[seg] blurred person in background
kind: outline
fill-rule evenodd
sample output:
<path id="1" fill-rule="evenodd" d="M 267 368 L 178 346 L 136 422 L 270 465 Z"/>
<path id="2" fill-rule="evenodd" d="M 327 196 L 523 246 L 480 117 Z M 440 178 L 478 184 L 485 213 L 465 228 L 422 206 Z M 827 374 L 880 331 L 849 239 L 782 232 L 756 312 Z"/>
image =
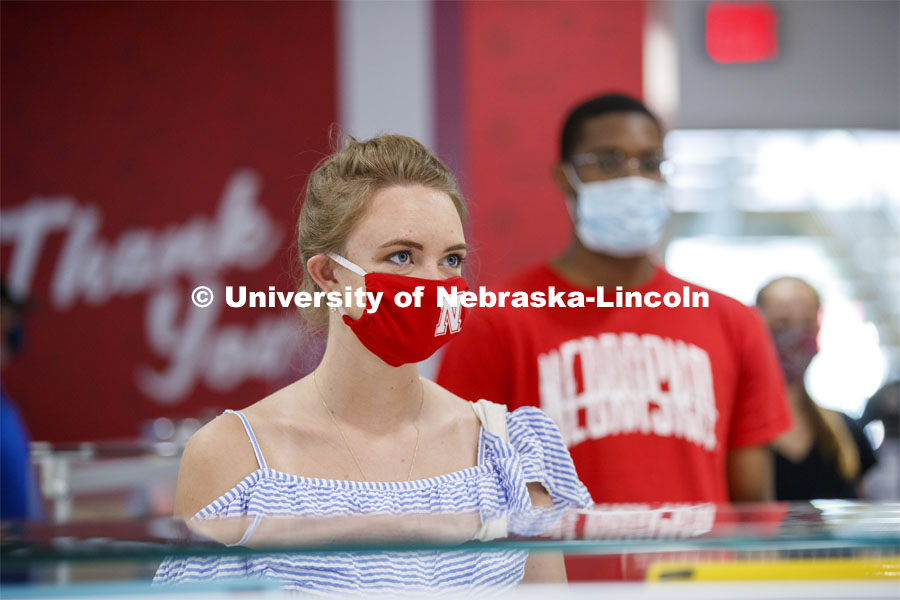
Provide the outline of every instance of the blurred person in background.
<path id="1" fill-rule="evenodd" d="M 638 99 L 611 93 L 576 105 L 564 121 L 554 175 L 572 219 L 572 236 L 567 250 L 560 256 L 517 275 L 497 287 L 504 291 L 579 291 L 592 298 L 603 285 L 605 300 L 612 301 L 618 285 L 625 291 L 682 294 L 684 287 L 708 293 L 709 307 L 669 307 L 497 308 L 475 310 L 461 335 L 447 346 L 437 382 L 468 400 L 485 398 L 511 407 L 538 406 L 558 423 L 580 476 L 597 503 L 767 501 L 774 497 L 771 454 L 766 445 L 790 427 L 790 418 L 782 378 L 767 330 L 756 311 L 733 299 L 673 277 L 650 257 L 669 215 L 664 176 L 664 133 L 658 120 Z"/>
<path id="2" fill-rule="evenodd" d="M 893 381 L 880 388 L 867 403 L 859 423 L 863 427 L 880 420 L 883 427 L 883 439 L 875 450 L 877 464 L 865 474 L 862 487 L 862 495 L 869 500 L 892 502 L 900 502 L 900 381 Z"/>
<path id="3" fill-rule="evenodd" d="M 777 500 L 854 499 L 859 497 L 858 485 L 862 477 L 876 462 L 874 453 L 861 427 L 849 415 L 820 407 L 807 393 L 804 383 L 804 373 L 818 351 L 817 340 L 820 327 L 820 295 L 807 281 L 793 277 L 781 277 L 767 283 L 758 292 L 756 303 L 769 326 L 784 374 L 794 422 L 792 429 L 772 443 L 775 460 L 776 496 Z"/>
<path id="4" fill-rule="evenodd" d="M 408 137 L 387 135 L 360 142 L 351 138 L 345 147 L 323 161 L 310 176 L 298 224 L 298 246 L 303 269 L 302 290 L 311 293 L 358 291 L 385 293 L 378 307 L 370 297 L 365 306 L 312 307 L 303 311 L 309 326 L 327 329 L 326 351 L 319 366 L 309 375 L 238 412 L 228 411 L 200 429 L 188 443 L 181 463 L 175 511 L 198 527 L 222 517 L 331 517 L 363 514 L 452 513 L 460 516 L 455 535 L 471 538 L 490 516 L 530 510 L 535 506 L 584 507 L 592 504 L 554 423 L 534 407 L 507 413 L 503 405 L 467 402 L 418 375 L 416 363 L 430 356 L 463 326 L 465 313 L 437 306 L 437 289 L 468 288 L 460 274 L 467 251 L 463 233 L 465 203 L 449 170 L 418 142 Z M 494 555 L 444 553 L 424 557 L 385 554 L 377 557 L 307 557 L 280 569 L 296 589 L 365 592 L 464 590 L 470 585 L 506 588 L 524 580 L 565 581 L 565 570 L 559 554 L 528 555 L 519 551 Z M 161 565 L 156 582 L 171 582 L 202 575 L 268 568 L 257 563 L 242 566 L 202 564 L 176 558 Z M 219 541 L 253 544 L 291 530 L 283 520 L 250 526 L 239 519 L 231 532 L 218 530 Z M 423 289 L 422 307 L 397 307 L 396 296 Z"/>
<path id="5" fill-rule="evenodd" d="M 33 468 L 30 461 L 30 435 L 18 408 L 6 389 L 3 377 L 9 364 L 19 356 L 24 346 L 24 313 L 28 305 L 24 299 L 16 297 L 7 287 L 5 283 L 0 283 L 0 337 L 2 344 L 0 355 L 0 520 L 19 519 L 39 519 L 43 514 Z"/>

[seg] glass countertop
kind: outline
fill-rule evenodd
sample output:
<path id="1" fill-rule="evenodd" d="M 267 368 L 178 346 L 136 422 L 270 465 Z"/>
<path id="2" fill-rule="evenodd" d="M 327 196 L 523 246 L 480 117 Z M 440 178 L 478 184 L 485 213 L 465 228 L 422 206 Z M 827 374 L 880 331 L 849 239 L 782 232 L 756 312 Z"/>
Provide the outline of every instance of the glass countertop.
<path id="1" fill-rule="evenodd" d="M 665 553 L 700 551 L 850 551 L 856 549 L 875 549 L 881 555 L 900 555 L 900 504 L 878 504 L 835 501 L 818 501 L 811 503 L 785 503 L 730 505 L 697 504 L 609 505 L 580 510 L 555 510 L 497 516 L 485 521 L 478 514 L 378 515 L 323 518 L 220 519 L 188 522 L 173 518 L 102 522 L 96 521 L 58 525 L 30 522 L 5 522 L 0 540 L 0 563 L 3 569 L 63 561 L 160 560 L 171 556 L 215 556 L 244 554 L 472 550 L 557 550 L 566 554 L 607 555 L 648 552 Z"/>

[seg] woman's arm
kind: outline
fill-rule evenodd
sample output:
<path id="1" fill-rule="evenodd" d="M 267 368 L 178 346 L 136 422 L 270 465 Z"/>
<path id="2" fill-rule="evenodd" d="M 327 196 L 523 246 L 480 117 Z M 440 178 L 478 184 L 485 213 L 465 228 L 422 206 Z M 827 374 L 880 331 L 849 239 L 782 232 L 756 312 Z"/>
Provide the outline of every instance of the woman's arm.
<path id="1" fill-rule="evenodd" d="M 482 522 L 478 513 L 403 513 L 399 514 L 356 514 L 333 517 L 270 517 L 261 519 L 244 545 L 253 548 L 265 548 L 349 543 L 353 544 L 402 543 L 435 543 L 453 545 L 470 541 Z M 209 532 L 224 526 L 229 520 L 217 519 L 204 521 L 202 527 Z M 242 533 L 254 519 L 246 517 L 240 520 Z"/>
<path id="2" fill-rule="evenodd" d="M 186 445 L 180 465 L 176 493 L 174 515 L 186 520 L 191 528 L 209 536 L 211 532 L 190 519 L 205 507 L 238 484 L 247 475 L 257 469 L 255 457 L 249 441 L 238 418 L 232 415 L 221 415 L 195 433 Z M 215 528 L 213 538 L 224 543 L 236 543 L 243 534 L 239 520 L 230 520 L 228 526 Z"/>
<path id="3" fill-rule="evenodd" d="M 531 551 L 526 562 L 524 574 L 523 583 L 566 583 L 567 579 L 564 561 L 562 553 L 558 551 L 538 552 Z M 536 507 L 551 507 L 553 503 L 550 495 L 540 483 L 533 482 L 527 484 L 532 505 Z"/>

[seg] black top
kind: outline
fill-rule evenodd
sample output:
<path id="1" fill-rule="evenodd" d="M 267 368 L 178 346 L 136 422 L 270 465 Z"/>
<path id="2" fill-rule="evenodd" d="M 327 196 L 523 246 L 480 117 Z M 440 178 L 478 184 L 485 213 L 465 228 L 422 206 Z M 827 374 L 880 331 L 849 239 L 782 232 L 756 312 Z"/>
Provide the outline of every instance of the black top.
<path id="1" fill-rule="evenodd" d="M 850 416 L 840 413 L 858 448 L 860 463 L 860 470 L 855 480 L 851 482 L 845 481 L 836 470 L 836 466 L 828 463 L 814 445 L 808 455 L 800 462 L 792 462 L 776 451 L 774 451 L 776 499 L 786 501 L 794 500 L 801 501 L 816 499 L 858 499 L 857 484 L 864 473 L 875 464 L 876 460 L 873 450 L 861 427 Z"/>

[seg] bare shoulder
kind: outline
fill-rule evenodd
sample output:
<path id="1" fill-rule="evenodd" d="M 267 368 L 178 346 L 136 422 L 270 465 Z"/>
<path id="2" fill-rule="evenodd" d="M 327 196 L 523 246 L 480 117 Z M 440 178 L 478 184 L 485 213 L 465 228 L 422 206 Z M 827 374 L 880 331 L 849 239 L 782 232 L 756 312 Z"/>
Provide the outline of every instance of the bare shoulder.
<path id="1" fill-rule="evenodd" d="M 250 441 L 239 417 L 233 414 L 224 414 L 217 417 L 195 433 L 186 444 L 179 471 L 175 508 L 175 515 L 188 519 L 233 487 L 258 467 Z"/>
<path id="2" fill-rule="evenodd" d="M 442 414 L 446 415 L 456 422 L 480 427 L 480 423 L 472 407 L 472 403 L 452 393 L 431 380 L 423 379 L 429 393 L 435 400 Z"/>
<path id="3" fill-rule="evenodd" d="M 471 403 L 455 395 L 429 380 L 423 379 L 427 391 L 426 408 L 423 412 L 423 434 L 427 433 L 428 449 L 432 454 L 430 475 L 434 476 L 459 471 L 478 464 L 479 442 L 481 423 L 472 408 Z"/>

